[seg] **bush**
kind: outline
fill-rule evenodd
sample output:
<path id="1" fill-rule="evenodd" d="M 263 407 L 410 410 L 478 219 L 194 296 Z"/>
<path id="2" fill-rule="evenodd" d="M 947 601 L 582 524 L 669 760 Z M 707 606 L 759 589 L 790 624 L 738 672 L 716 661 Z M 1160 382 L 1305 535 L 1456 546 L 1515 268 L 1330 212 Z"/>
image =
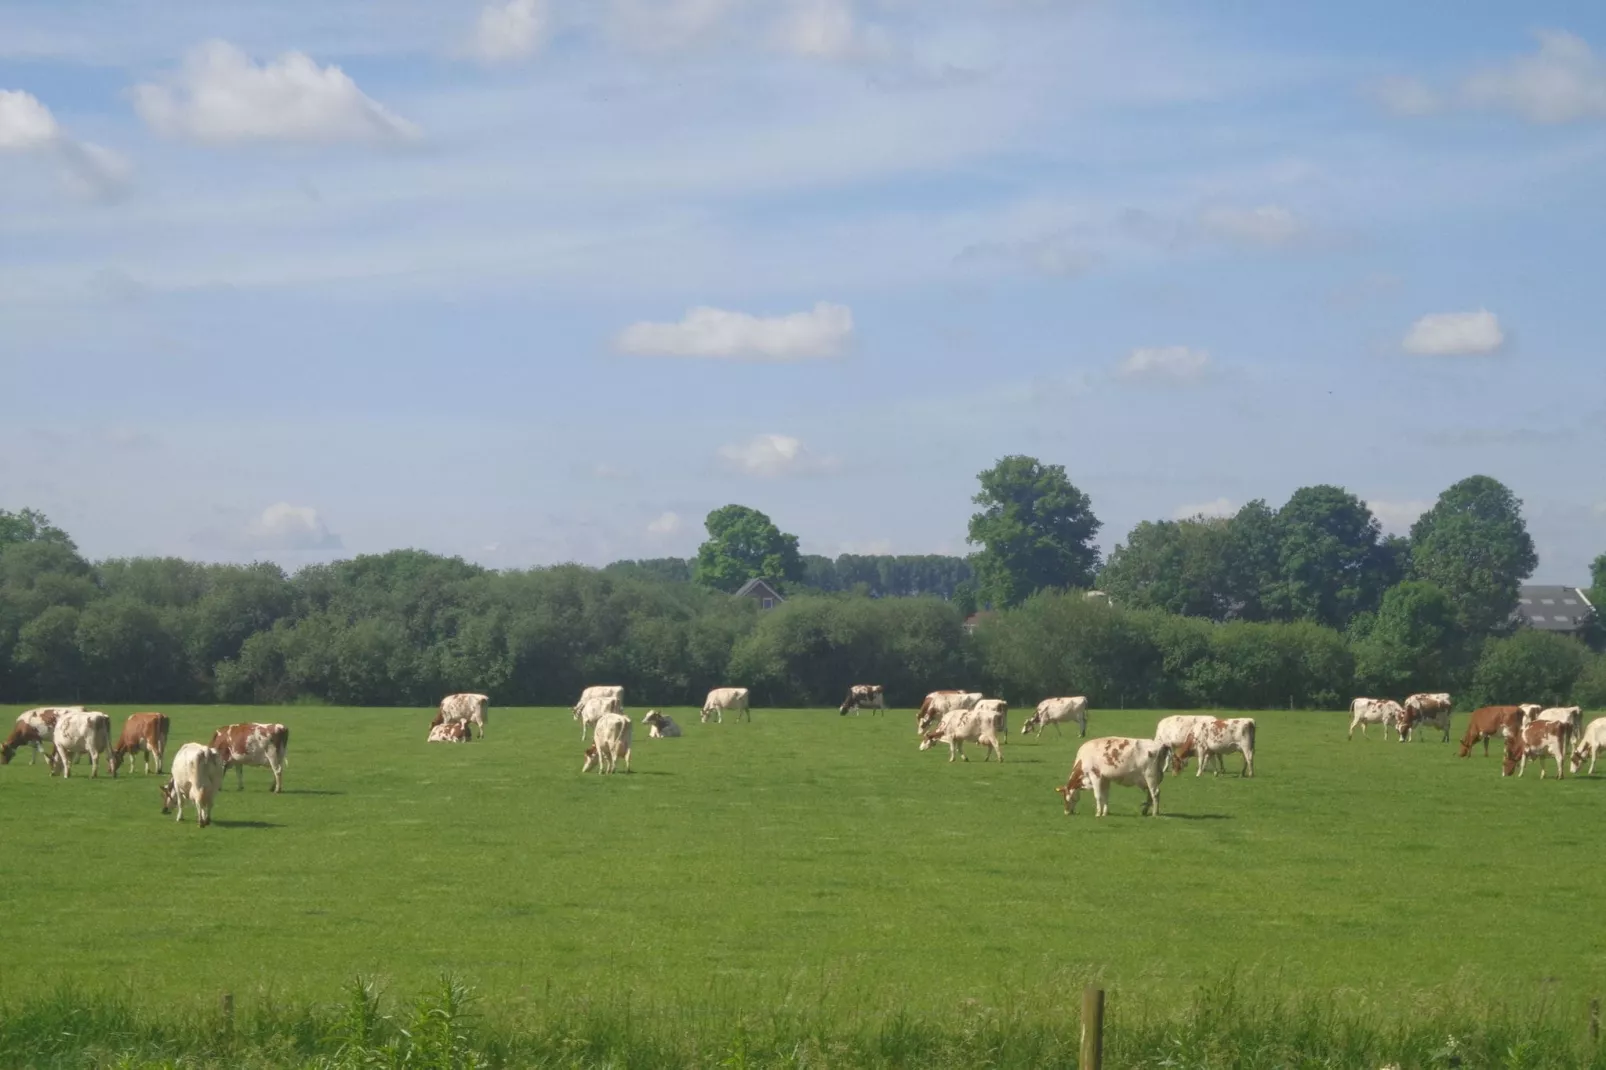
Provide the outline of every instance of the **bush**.
<path id="1" fill-rule="evenodd" d="M 1523 629 L 1508 638 L 1491 640 L 1485 646 L 1474 671 L 1470 698 L 1475 706 L 1538 703 L 1548 706 L 1567 704 L 1584 672 L 1588 651 L 1574 639 L 1552 633 Z"/>

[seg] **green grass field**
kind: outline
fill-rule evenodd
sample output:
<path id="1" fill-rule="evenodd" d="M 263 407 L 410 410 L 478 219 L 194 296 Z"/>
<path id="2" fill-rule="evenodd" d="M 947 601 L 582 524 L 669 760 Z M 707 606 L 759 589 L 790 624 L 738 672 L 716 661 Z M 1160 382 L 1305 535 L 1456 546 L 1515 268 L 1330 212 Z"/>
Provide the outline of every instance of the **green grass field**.
<path id="1" fill-rule="evenodd" d="M 920 754 L 910 712 L 846 719 L 831 711 L 754 711 L 752 724 L 699 725 L 694 711 L 673 710 L 685 738 L 635 741 L 633 775 L 581 776 L 581 733 L 567 710 L 494 708 L 485 744 L 425 745 L 430 710 L 174 707 L 171 749 L 232 720 L 281 720 L 292 728 L 284 795 L 272 796 L 267 769 L 248 769 L 243 793 L 231 773 L 207 831 L 160 816 L 156 775 L 58 779 L 21 755 L 0 773 L 6 820 L 0 894 L 12 922 L 0 961 L 0 1000 L 23 1004 L 44 986 L 119 993 L 137 1003 L 210 1005 L 224 989 L 249 999 L 335 1000 L 354 975 L 378 976 L 395 992 L 424 991 L 444 969 L 468 981 L 499 1014 L 563 997 L 684 1009 L 807 1007 L 937 1014 L 969 1000 L 1062 1016 L 1090 978 L 1109 985 L 1113 1010 L 1174 1007 L 1219 978 L 1409 1012 L 1398 997 L 1469 990 L 1575 1008 L 1606 989 L 1606 928 L 1599 913 L 1606 779 L 1500 779 L 1496 756 L 1457 760 L 1454 743 L 1345 741 L 1346 717 L 1329 713 L 1260 713 L 1256 778 L 1168 777 L 1158 821 L 1138 818 L 1139 791 L 1114 788 L 1110 818 L 1095 820 L 1089 795 L 1068 819 L 1055 795 L 1078 746 L 1074 733 L 1008 741 L 1005 764 L 948 764 L 944 747 Z M 1093 711 L 1090 735 L 1149 735 L 1160 713 Z"/>

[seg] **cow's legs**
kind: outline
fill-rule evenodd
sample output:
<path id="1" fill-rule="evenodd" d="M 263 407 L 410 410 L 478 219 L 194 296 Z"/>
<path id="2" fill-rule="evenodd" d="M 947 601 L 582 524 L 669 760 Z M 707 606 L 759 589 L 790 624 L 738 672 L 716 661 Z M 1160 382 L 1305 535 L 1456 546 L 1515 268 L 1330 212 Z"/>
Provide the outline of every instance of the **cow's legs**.
<path id="1" fill-rule="evenodd" d="M 1108 815 L 1109 781 L 1101 778 L 1095 778 L 1092 786 L 1095 799 L 1095 817 L 1102 818 Z"/>
<path id="2" fill-rule="evenodd" d="M 98 774 L 101 752 L 92 749 L 89 753 L 92 773 L 91 774 L 92 778 L 98 778 Z"/>
<path id="3" fill-rule="evenodd" d="M 272 765 L 272 771 L 274 779 L 273 793 L 281 793 L 282 789 L 282 775 L 283 765 L 282 760 Z"/>
<path id="4" fill-rule="evenodd" d="M 235 768 L 237 773 L 237 790 L 243 791 L 243 763 L 235 764 Z"/>
<path id="5" fill-rule="evenodd" d="M 1240 775 L 1244 777 L 1248 777 L 1252 778 L 1254 776 L 1253 763 L 1253 752 L 1250 750 L 1246 750 L 1242 752 L 1243 754 L 1245 763 Z"/>
<path id="6" fill-rule="evenodd" d="M 1355 729 L 1359 724 L 1365 738 L 1366 733 L 1366 728 L 1364 723 L 1358 717 L 1353 718 L 1348 730 L 1347 739 L 1352 740 Z"/>

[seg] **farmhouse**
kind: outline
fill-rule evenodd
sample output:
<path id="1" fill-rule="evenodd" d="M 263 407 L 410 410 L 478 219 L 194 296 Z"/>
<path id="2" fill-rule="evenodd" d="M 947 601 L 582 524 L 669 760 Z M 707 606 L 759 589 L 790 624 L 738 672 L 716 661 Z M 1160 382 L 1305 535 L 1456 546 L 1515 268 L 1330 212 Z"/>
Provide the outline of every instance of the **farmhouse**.
<path id="1" fill-rule="evenodd" d="M 1590 625 L 1596 613 L 1596 609 L 1582 590 L 1568 586 L 1529 585 L 1520 587 L 1516 616 L 1526 626 L 1538 630 L 1578 636 Z"/>
<path id="2" fill-rule="evenodd" d="M 757 578 L 750 580 L 734 593 L 733 598 L 750 598 L 759 603 L 761 610 L 770 610 L 783 603 L 785 599 L 768 583 L 762 579 Z"/>

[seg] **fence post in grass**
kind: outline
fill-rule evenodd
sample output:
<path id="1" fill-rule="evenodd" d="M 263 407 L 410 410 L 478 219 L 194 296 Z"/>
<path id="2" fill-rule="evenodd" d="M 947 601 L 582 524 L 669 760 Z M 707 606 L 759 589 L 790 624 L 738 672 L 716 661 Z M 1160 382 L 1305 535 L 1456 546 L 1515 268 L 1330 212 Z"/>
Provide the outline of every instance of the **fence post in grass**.
<path id="1" fill-rule="evenodd" d="M 220 1003 L 222 1018 L 222 1024 L 225 1034 L 232 1035 L 234 1016 L 234 998 L 231 992 L 224 991 L 221 996 Z"/>
<path id="2" fill-rule="evenodd" d="M 1600 1032 L 1600 999 L 1596 997 L 1591 999 L 1589 1007 L 1589 1037 L 1592 1044 L 1598 1045 Z"/>
<path id="3" fill-rule="evenodd" d="M 1104 1010 L 1105 991 L 1092 985 L 1087 985 L 1084 989 L 1082 1000 L 1080 1070 L 1102 1070 Z"/>

